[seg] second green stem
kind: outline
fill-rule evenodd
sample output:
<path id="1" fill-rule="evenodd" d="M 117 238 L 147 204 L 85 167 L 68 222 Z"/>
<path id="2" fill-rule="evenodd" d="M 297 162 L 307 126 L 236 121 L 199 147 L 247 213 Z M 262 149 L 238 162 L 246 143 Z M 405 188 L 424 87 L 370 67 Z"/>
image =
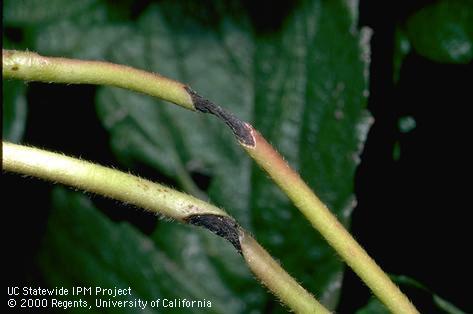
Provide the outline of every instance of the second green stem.
<path id="1" fill-rule="evenodd" d="M 213 114 L 223 121 L 230 127 L 245 150 L 271 177 L 288 196 L 311 223 L 384 304 L 394 313 L 419 313 L 407 298 L 357 242 L 300 177 L 284 160 L 270 144 L 250 125 L 240 120 L 219 106 L 214 104 L 197 94 L 184 84 L 150 73 L 125 66 L 102 62 L 86 61 L 58 58 L 43 57 L 35 53 L 3 50 L 3 77 L 50 82 L 102 84 L 116 86 L 144 93 L 167 100 L 191 110 Z"/>

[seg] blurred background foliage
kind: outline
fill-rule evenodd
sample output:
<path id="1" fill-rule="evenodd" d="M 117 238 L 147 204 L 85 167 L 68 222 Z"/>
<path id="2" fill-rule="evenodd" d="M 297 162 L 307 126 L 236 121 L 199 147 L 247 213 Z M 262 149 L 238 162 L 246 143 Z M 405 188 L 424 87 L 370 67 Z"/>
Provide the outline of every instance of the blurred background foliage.
<path id="1" fill-rule="evenodd" d="M 374 12 L 379 4 L 363 1 L 359 11 L 357 1 L 300 1 L 280 3 L 241 1 L 200 1 L 12 0 L 4 2 L 4 48 L 33 50 L 45 55 L 111 61 L 154 71 L 191 85 L 196 90 L 254 124 L 279 150 L 347 226 L 355 203 L 355 181 L 359 203 L 354 215 L 354 233 L 387 271 L 417 278 L 439 294 L 463 307 L 461 294 L 450 292 L 430 277 L 432 273 L 419 271 L 428 260 L 419 259 L 416 245 L 428 241 L 441 219 L 424 211 L 425 206 L 413 192 L 418 164 L 411 164 L 416 132 L 429 130 L 409 99 L 420 88 L 410 72 L 420 62 L 461 72 L 473 57 L 472 12 L 470 1 L 415 2 L 397 8 L 392 20 Z M 369 293 L 349 270 L 344 279 L 344 265 L 270 180 L 248 159 L 219 121 L 132 92 L 106 87 L 53 85 L 7 81 L 3 82 L 3 139 L 59 151 L 130 172 L 169 185 L 223 207 L 257 238 L 288 271 L 328 306 L 346 314 L 366 305 L 359 313 L 383 313 L 383 306 L 369 299 Z M 4 175 L 8 191 L 21 191 L 25 198 L 12 200 L 9 214 L 13 235 L 12 284 L 67 286 L 71 285 L 132 287 L 135 297 L 149 300 L 163 298 L 211 299 L 213 309 L 192 309 L 197 313 L 278 313 L 286 310 L 254 280 L 241 259 L 227 243 L 205 231 L 163 220 L 130 206 L 11 175 Z M 428 313 L 457 311 L 447 302 L 436 302 L 436 295 L 405 280 L 398 281 L 420 308 Z M 377 122 L 370 133 L 356 182 L 355 171 L 372 119 L 366 108 L 367 103 Z M 374 29 L 371 58 L 369 45 L 371 32 L 365 25 Z M 396 175 L 409 174 L 409 184 L 404 177 L 396 181 Z M 425 158 L 425 152 L 417 151 L 417 158 Z M 460 106 L 461 94 L 452 100 Z M 446 242 L 456 234 L 438 239 Z M 428 179 L 423 171 L 417 178 Z M 425 257 L 437 256 L 429 250 Z M 445 274 L 456 271 L 450 266 Z M 426 220 L 434 226 L 425 228 Z"/>

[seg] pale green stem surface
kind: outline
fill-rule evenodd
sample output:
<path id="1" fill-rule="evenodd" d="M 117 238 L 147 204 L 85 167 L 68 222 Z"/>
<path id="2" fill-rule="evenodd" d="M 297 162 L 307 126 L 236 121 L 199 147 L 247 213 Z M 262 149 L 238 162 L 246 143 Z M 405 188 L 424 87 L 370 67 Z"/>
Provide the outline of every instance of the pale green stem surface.
<path id="1" fill-rule="evenodd" d="M 419 313 L 408 299 L 357 242 L 300 177 L 264 139 L 249 123 L 247 127 L 253 131 L 255 146 L 250 146 L 240 143 L 248 153 L 271 177 L 288 196 L 311 223 L 315 229 L 319 231 L 329 243 L 386 306 L 394 313 Z M 25 80 L 33 80 L 70 83 L 86 83 L 114 85 L 149 94 L 175 103 L 188 109 L 196 110 L 185 85 L 160 76 L 133 69 L 125 66 L 115 65 L 109 63 L 42 57 L 34 53 L 3 50 L 3 74 L 5 78 L 17 78 Z M 150 93 L 140 88 L 141 83 L 149 87 L 154 93 Z M 140 75 L 128 75 L 137 71 Z M 102 76 L 107 79 L 101 80 Z M 14 70 L 16 64 L 18 68 Z M 119 81 L 120 85 L 115 82 Z"/>
<path id="2" fill-rule="evenodd" d="M 242 248 L 242 253 L 250 268 L 253 272 L 259 274 L 259 278 L 264 282 L 269 282 L 271 286 L 267 285 L 270 290 L 276 295 L 285 300 L 292 303 L 288 306 L 297 313 L 329 313 L 329 311 L 314 299 L 313 296 L 304 289 L 296 282 L 292 281 L 290 277 L 272 257 L 248 234 L 242 232 L 240 235 L 240 241 Z"/>
<path id="3" fill-rule="evenodd" d="M 36 148 L 3 142 L 3 152 L 2 165 L 4 170 L 32 176 L 67 185 L 111 198 L 146 209 L 146 210 L 185 222 L 190 215 L 205 215 L 210 214 L 230 217 L 226 212 L 212 205 L 191 196 L 127 173 L 56 153 L 50 152 Z M 243 229 L 239 227 L 239 235 L 242 254 L 249 267 L 258 279 L 275 295 L 285 304 L 296 313 L 330 313 L 308 292 L 302 287 Z"/>
<path id="4" fill-rule="evenodd" d="M 128 89 L 166 100 L 191 110 L 195 110 L 191 98 L 185 89 L 185 85 L 179 82 L 148 72 L 140 70 L 127 66 L 105 62 L 95 61 L 87 61 L 71 59 L 50 57 L 45 57 L 33 52 L 27 52 L 11 50 L 2 50 L 3 77 L 20 79 L 28 81 L 33 81 L 75 84 L 89 84 L 108 85 Z"/>
<path id="5" fill-rule="evenodd" d="M 408 299 L 375 262 L 357 242 L 346 229 L 292 168 L 288 164 L 276 150 L 254 129 L 249 125 L 247 126 L 252 129 L 252 134 L 255 141 L 255 147 L 242 145 L 251 157 L 270 175 L 273 180 L 293 202 L 311 223 L 354 271 L 360 277 L 387 308 L 394 313 L 419 313 Z"/>
<path id="6" fill-rule="evenodd" d="M 167 187 L 133 175 L 86 161 L 35 148 L 3 142 L 3 156 L 2 165 L 5 170 L 24 174 L 71 186 L 108 197 L 143 208 L 149 211 L 182 221 L 190 215 L 203 213 L 228 216 L 224 211 L 203 201 L 184 193 L 179 192 Z"/>

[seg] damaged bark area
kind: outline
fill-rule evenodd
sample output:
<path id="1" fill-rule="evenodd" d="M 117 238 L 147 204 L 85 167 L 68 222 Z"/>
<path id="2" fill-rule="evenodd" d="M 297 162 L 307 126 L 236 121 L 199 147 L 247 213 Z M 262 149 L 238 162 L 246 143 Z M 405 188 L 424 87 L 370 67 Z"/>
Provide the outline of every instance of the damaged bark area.
<path id="1" fill-rule="evenodd" d="M 240 227 L 232 218 L 224 216 L 212 214 L 194 214 L 184 219 L 186 223 L 194 225 L 203 227 L 207 229 L 213 233 L 225 239 L 231 243 L 236 249 L 238 253 L 242 254 L 241 246 L 239 238 L 239 231 Z"/>
<path id="2" fill-rule="evenodd" d="M 251 130 L 247 123 L 246 123 L 235 116 L 221 107 L 204 98 L 191 89 L 189 86 L 184 87 L 191 97 L 194 105 L 195 109 L 201 112 L 213 114 L 224 122 L 230 127 L 234 134 L 241 143 L 248 146 L 253 147 L 255 146 L 255 141 L 251 132 Z"/>

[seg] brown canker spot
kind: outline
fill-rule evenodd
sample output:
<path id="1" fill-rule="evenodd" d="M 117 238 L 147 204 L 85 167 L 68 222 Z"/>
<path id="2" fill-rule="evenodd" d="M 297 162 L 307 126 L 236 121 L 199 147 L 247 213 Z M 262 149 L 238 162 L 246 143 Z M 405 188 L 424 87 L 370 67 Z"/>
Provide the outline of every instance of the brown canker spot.
<path id="1" fill-rule="evenodd" d="M 16 65 L 15 65 L 11 67 L 11 70 L 14 71 L 18 71 L 19 69 L 20 68 Z"/>
<path id="2" fill-rule="evenodd" d="M 204 98 L 191 89 L 189 86 L 184 87 L 191 97 L 195 109 L 201 112 L 205 113 L 209 113 L 214 115 L 220 119 L 230 127 L 234 134 L 241 143 L 248 146 L 253 147 L 255 146 L 254 138 L 251 133 L 251 128 L 248 127 L 248 124 L 238 118 L 231 113 L 219 106 Z"/>
<path id="3" fill-rule="evenodd" d="M 225 239 L 231 243 L 236 249 L 238 253 L 242 254 L 241 246 L 239 238 L 239 231 L 240 227 L 232 218 L 224 216 L 212 214 L 194 214 L 185 218 L 184 221 L 189 224 L 203 227 L 207 229 L 213 233 Z"/>

